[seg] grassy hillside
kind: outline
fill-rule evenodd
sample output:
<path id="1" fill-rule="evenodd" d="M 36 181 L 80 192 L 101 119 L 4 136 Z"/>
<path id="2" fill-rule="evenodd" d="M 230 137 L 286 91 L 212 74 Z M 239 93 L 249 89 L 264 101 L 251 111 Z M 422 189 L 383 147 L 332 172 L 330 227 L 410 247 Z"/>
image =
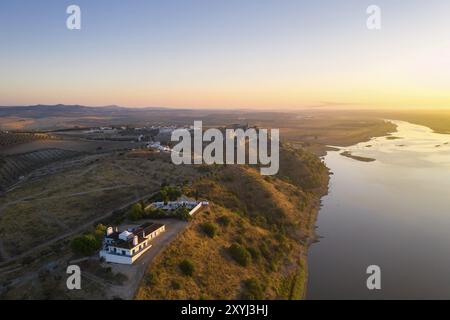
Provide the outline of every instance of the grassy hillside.
<path id="1" fill-rule="evenodd" d="M 208 175 L 196 181 L 186 192 L 211 202 L 210 208 L 196 215 L 187 229 L 155 259 L 146 274 L 137 293 L 136 299 L 232 299 L 236 298 L 255 299 L 298 299 L 303 297 L 307 272 L 305 258 L 308 242 L 314 231 L 314 225 L 321 195 L 327 191 L 328 171 L 318 158 L 304 151 L 298 151 L 285 147 L 281 153 L 281 170 L 277 177 L 262 177 L 256 169 L 243 166 L 228 166 L 211 168 Z"/>
<path id="2" fill-rule="evenodd" d="M 5 254 L 10 257 L 29 251 L 35 246 L 51 241 L 62 234 L 66 234 L 83 225 L 119 208 L 135 199 L 159 190 L 162 182 L 177 185 L 193 180 L 199 175 L 193 166 L 176 166 L 163 156 L 155 155 L 149 152 L 143 152 L 138 158 L 135 152 L 99 155 L 91 155 L 47 166 L 35 171 L 32 177 L 15 189 L 0 197 L 0 249 L 0 262 Z M 0 174 L 10 167 L 1 167 Z M 40 254 L 36 253 L 34 258 L 38 259 Z"/>

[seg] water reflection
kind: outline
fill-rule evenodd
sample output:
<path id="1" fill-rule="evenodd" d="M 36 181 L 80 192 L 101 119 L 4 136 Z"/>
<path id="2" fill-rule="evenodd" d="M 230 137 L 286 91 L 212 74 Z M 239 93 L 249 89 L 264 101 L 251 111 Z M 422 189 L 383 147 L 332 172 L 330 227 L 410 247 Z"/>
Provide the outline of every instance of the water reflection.
<path id="1" fill-rule="evenodd" d="M 380 137 L 334 152 L 329 152 L 324 160 L 334 174 L 331 178 L 329 195 L 323 199 L 323 205 L 318 218 L 318 234 L 323 237 L 320 242 L 312 246 L 309 253 L 309 275 L 308 298 L 315 299 L 397 298 L 402 299 L 429 298 L 450 298 L 450 144 L 450 135 L 438 134 L 428 128 L 400 121 L 391 121 L 398 125 L 397 132 L 388 137 Z M 366 290 L 366 267 L 373 264 L 379 265 L 382 270 L 382 290 L 378 292 Z M 376 162 L 363 162 L 339 155 L 343 151 L 349 151 L 352 155 L 376 159 Z"/>

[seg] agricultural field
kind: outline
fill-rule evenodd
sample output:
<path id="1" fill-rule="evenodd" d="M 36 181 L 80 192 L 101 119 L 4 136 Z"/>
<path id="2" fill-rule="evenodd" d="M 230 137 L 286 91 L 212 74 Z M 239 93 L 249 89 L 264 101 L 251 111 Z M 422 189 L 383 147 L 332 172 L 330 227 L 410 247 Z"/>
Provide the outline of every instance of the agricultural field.
<path id="1" fill-rule="evenodd" d="M 43 133 L 14 133 L 0 132 L 0 151 L 5 148 L 33 141 L 39 140 L 43 140 L 54 139 L 51 135 Z"/>
<path id="2" fill-rule="evenodd" d="M 35 151 L 45 149 L 60 149 L 79 152 L 86 152 L 90 153 L 97 152 L 105 152 L 117 150 L 122 150 L 139 147 L 142 144 L 125 141 L 109 141 L 105 140 L 99 141 L 92 141 L 73 139 L 54 139 L 50 140 L 44 140 L 32 141 L 0 149 L 0 155 L 11 155 Z"/>
<path id="3" fill-rule="evenodd" d="M 43 149 L 45 150 L 40 150 L 16 155 L 0 157 L 0 190 L 4 190 L 18 180 L 24 179 L 27 174 L 38 168 L 49 164 L 50 163 L 74 157 L 80 155 L 80 152 L 58 149 Z"/>
<path id="4" fill-rule="evenodd" d="M 168 158 L 148 152 L 148 158 L 131 156 L 126 153 L 121 153 L 89 155 L 77 160 L 68 160 L 65 166 L 60 163 L 41 169 L 35 178 L 25 182 L 13 190 L 0 197 L 0 232 L 2 236 L 0 245 L 3 261 L 28 252 L 31 248 L 49 241 L 67 233 L 71 233 L 77 228 L 106 215 L 111 214 L 117 209 L 127 204 L 131 204 L 138 199 L 159 189 L 161 183 L 179 185 L 190 182 L 199 174 L 196 168 L 189 166 L 174 166 Z M 20 242 L 15 241 L 20 238 Z"/>
<path id="5" fill-rule="evenodd" d="M 111 152 L 121 150 L 127 150 L 140 147 L 143 144 L 126 141 L 90 141 L 75 139 L 57 139 L 53 135 L 51 139 L 33 139 L 29 140 L 25 139 L 19 140 L 15 140 L 17 143 L 0 148 L 0 192 L 4 191 L 25 179 L 37 169 L 47 166 L 51 166 L 61 161 L 75 158 L 90 154 L 98 154 Z"/>

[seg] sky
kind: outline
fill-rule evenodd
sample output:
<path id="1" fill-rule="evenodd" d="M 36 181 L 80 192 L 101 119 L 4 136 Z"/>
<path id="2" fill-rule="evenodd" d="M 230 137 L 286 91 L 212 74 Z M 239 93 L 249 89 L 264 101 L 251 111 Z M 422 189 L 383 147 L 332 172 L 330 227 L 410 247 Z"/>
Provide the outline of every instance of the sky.
<path id="1" fill-rule="evenodd" d="M 141 107 L 290 109 L 329 106 L 348 108 L 450 108 L 450 0 L 309 0 L 73 0 L 1 0 L 0 5 L 0 105 L 58 104 L 109 105 Z M 66 25 L 66 7 L 76 3 L 81 9 L 81 30 L 67 30 Z M 381 7 L 381 30 L 368 30 L 366 8 L 373 3 Z"/>

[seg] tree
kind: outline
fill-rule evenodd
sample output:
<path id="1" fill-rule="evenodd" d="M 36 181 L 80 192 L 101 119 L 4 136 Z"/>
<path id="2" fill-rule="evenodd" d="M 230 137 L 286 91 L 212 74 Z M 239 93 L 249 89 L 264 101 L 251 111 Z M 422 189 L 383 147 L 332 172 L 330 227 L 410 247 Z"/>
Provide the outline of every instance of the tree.
<path id="1" fill-rule="evenodd" d="M 144 214 L 145 214 L 144 209 L 141 203 L 135 203 L 130 209 L 128 213 L 128 218 L 133 221 L 143 218 Z"/>
<path id="2" fill-rule="evenodd" d="M 143 212 L 145 211 L 146 205 L 144 201 L 145 200 L 140 200 L 139 203 Z"/>
<path id="3" fill-rule="evenodd" d="M 72 240 L 71 245 L 72 251 L 76 254 L 82 255 L 85 256 L 89 256 L 95 253 L 95 251 L 99 250 L 101 247 L 101 241 L 98 240 L 94 235 L 90 234 L 86 235 L 84 235 L 77 237 Z"/>
<path id="4" fill-rule="evenodd" d="M 103 239 L 103 238 L 105 235 L 107 227 L 106 226 L 102 224 L 98 224 L 95 229 L 94 234 L 94 235 L 97 240 L 101 242 Z"/>
<path id="5" fill-rule="evenodd" d="M 180 208 L 176 209 L 173 215 L 176 219 L 177 218 L 181 220 L 188 221 L 192 218 L 191 217 L 189 213 L 190 211 L 188 208 L 184 207 L 178 207 Z"/>
<path id="6" fill-rule="evenodd" d="M 166 203 L 170 201 L 174 201 L 178 199 L 182 194 L 181 190 L 179 188 L 170 186 L 163 184 L 159 192 L 150 199 L 153 201 L 162 201 Z"/>
<path id="7" fill-rule="evenodd" d="M 166 191 L 162 191 L 160 192 L 161 196 L 161 199 L 166 205 L 169 201 L 170 200 L 168 195 Z"/>
<path id="8" fill-rule="evenodd" d="M 175 187 L 166 187 L 166 192 L 168 196 L 170 201 L 176 201 L 182 194 L 179 188 Z"/>
<path id="9" fill-rule="evenodd" d="M 164 210 L 155 208 L 151 206 L 145 210 L 145 217 L 147 218 L 158 219 L 167 217 L 167 214 Z"/>

